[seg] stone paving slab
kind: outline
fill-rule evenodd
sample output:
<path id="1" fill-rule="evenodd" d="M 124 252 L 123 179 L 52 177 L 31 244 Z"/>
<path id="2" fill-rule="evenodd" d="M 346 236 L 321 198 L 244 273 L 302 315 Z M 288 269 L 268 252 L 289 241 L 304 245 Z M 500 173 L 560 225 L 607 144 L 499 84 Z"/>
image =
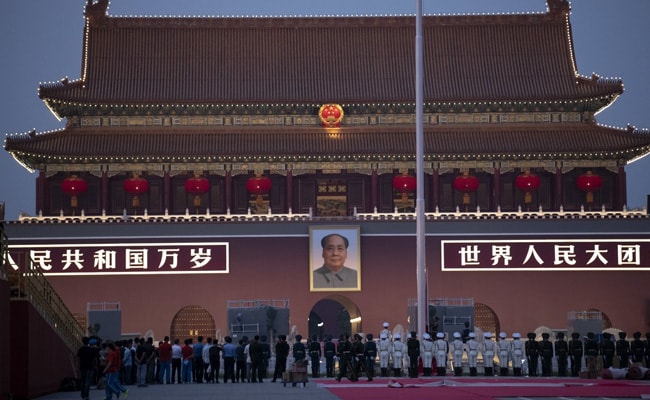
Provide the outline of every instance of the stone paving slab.
<path id="1" fill-rule="evenodd" d="M 166 385 L 154 384 L 146 387 L 128 386 L 129 392 L 128 400 L 158 400 L 195 399 L 199 400 L 216 399 L 228 399 L 285 400 L 338 400 L 339 398 L 315 382 L 309 382 L 303 387 L 302 383 L 294 387 L 289 383 L 285 386 L 281 382 L 271 383 L 269 379 L 263 383 L 226 383 L 212 384 L 208 383 L 198 384 L 176 384 Z M 38 398 L 38 400 L 47 400 L 80 399 L 80 392 L 59 392 Z M 104 390 L 91 389 L 90 400 L 99 400 L 104 399 Z"/>

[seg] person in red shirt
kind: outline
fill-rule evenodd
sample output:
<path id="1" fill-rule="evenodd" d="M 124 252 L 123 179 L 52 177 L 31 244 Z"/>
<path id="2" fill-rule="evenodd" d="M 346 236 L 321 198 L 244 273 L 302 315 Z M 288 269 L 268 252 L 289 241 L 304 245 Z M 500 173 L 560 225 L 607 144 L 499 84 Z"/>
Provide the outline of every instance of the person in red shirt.
<path id="1" fill-rule="evenodd" d="M 128 397 L 128 391 L 121 383 L 119 379 L 119 373 L 121 366 L 121 356 L 114 343 L 108 341 L 106 348 L 107 348 L 106 365 L 103 371 L 106 379 L 105 394 L 105 400 L 112 399 L 113 394 L 114 392 L 118 398 L 121 393 L 125 399 Z"/>
<path id="2" fill-rule="evenodd" d="M 193 348 L 191 347 L 192 339 L 186 339 L 185 344 L 182 348 L 182 375 L 183 383 L 192 383 L 192 369 L 193 365 L 192 361 L 194 356 Z"/>
<path id="3" fill-rule="evenodd" d="M 158 351 L 158 356 L 160 364 L 159 371 L 159 381 L 162 385 L 163 383 L 170 384 L 171 382 L 171 367 L 172 347 L 169 341 L 169 337 L 165 335 L 164 341 L 159 344 Z"/>

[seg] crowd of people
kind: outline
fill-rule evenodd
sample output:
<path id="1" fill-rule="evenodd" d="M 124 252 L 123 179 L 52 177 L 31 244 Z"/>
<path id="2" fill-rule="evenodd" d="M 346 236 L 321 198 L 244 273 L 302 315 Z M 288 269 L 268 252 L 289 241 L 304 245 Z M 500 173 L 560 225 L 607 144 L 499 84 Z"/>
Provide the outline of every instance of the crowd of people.
<path id="1" fill-rule="evenodd" d="M 385 322 L 377 339 L 371 334 L 342 335 L 335 343 L 330 336 L 321 341 L 315 336 L 303 341 L 302 335 L 296 335 L 291 345 L 285 335 L 279 335 L 272 346 L 266 336 L 243 337 L 236 342 L 227 335 L 221 344 L 217 339 L 199 337 L 195 343 L 190 337 L 181 343 L 179 339 L 170 340 L 167 336 L 155 346 L 152 338 L 138 338 L 121 341 L 103 341 L 96 337 L 83 337 L 83 345 L 77 353 L 81 375 L 81 398 L 86 400 L 91 386 L 105 389 L 106 399 L 129 396 L 126 386 L 135 385 L 142 387 L 152 384 L 229 383 L 262 383 L 267 379 L 272 355 L 275 360 L 271 382 L 286 379 L 287 368 L 296 363 L 311 364 L 311 377 L 320 377 L 321 363 L 325 364 L 325 377 L 355 381 L 364 374 L 369 381 L 374 380 L 377 363 L 381 377 L 421 376 L 445 376 L 450 369 L 455 376 L 462 376 L 466 364 L 469 376 L 478 376 L 478 360 L 482 360 L 482 374 L 508 376 L 511 368 L 514 376 L 537 376 L 540 369 L 542 376 L 552 376 L 554 360 L 558 376 L 578 376 L 590 360 L 596 359 L 602 360 L 602 368 L 611 370 L 615 376 L 633 365 L 640 367 L 641 374 L 650 378 L 650 333 L 646 333 L 644 341 L 640 332 L 635 332 L 629 341 L 625 332 L 620 332 L 618 339 L 607 333 L 598 336 L 591 332 L 582 337 L 580 333 L 574 331 L 569 339 L 560 331 L 552 342 L 549 333 L 543 333 L 540 341 L 535 333 L 527 333 L 525 342 L 517 331 L 509 337 L 502 331 L 495 340 L 489 331 L 479 338 L 468 327 L 462 332 L 454 332 L 449 338 L 444 332 L 424 333 L 420 341 L 414 331 L 404 337 L 389 330 L 389 323 Z"/>

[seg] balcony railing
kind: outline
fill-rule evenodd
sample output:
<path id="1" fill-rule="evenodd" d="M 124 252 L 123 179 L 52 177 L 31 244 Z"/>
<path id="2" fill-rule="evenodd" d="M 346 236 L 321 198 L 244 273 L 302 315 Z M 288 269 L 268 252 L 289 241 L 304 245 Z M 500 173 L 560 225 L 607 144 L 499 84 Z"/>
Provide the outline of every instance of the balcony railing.
<path id="1" fill-rule="evenodd" d="M 184 214 L 172 215 L 167 213 L 160 215 L 150 215 L 146 211 L 141 215 L 129 215 L 125 213 L 121 215 L 98 215 L 86 216 L 82 211 L 80 215 L 74 216 L 63 215 L 55 216 L 34 216 L 20 215 L 18 221 L 7 221 L 7 223 L 36 224 L 81 224 L 104 223 L 153 223 L 168 222 L 185 223 L 200 222 L 217 223 L 221 222 L 236 223 L 283 222 L 340 221 L 366 221 L 371 222 L 394 221 L 413 221 L 417 218 L 415 212 L 388 212 L 357 213 L 356 207 L 351 216 L 322 217 L 313 215 L 312 209 L 307 213 L 292 213 L 274 214 L 270 211 L 265 214 L 254 214 L 250 213 L 242 214 L 212 214 L 208 212 L 201 214 L 192 214 L 188 212 Z M 426 221 L 502 220 L 567 220 L 590 219 L 646 219 L 650 218 L 646 209 L 634 210 L 609 211 L 603 208 L 597 210 L 587 211 L 583 209 L 575 211 L 545 211 L 540 208 L 532 211 L 494 211 L 486 212 L 477 207 L 474 211 L 461 211 L 457 209 L 451 212 L 443 212 L 437 211 L 425 213 Z"/>

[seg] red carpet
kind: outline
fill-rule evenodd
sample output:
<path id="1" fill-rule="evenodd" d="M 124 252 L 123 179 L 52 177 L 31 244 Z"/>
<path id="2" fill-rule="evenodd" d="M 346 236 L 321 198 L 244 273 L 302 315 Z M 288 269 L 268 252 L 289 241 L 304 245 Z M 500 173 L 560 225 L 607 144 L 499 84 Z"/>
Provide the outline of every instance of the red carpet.
<path id="1" fill-rule="evenodd" d="M 385 378 L 377 379 L 371 382 L 362 379 L 357 382 L 326 380 L 320 379 L 315 381 L 319 386 L 324 387 L 343 400 L 382 400 L 407 398 L 411 400 L 450 400 L 481 399 L 490 400 L 505 397 L 630 397 L 639 399 L 643 394 L 650 396 L 650 382 L 646 381 L 614 380 L 601 380 L 543 378 L 493 378 L 449 378 L 441 379 L 417 379 L 401 378 L 391 380 L 403 387 L 388 387 L 390 379 Z"/>

